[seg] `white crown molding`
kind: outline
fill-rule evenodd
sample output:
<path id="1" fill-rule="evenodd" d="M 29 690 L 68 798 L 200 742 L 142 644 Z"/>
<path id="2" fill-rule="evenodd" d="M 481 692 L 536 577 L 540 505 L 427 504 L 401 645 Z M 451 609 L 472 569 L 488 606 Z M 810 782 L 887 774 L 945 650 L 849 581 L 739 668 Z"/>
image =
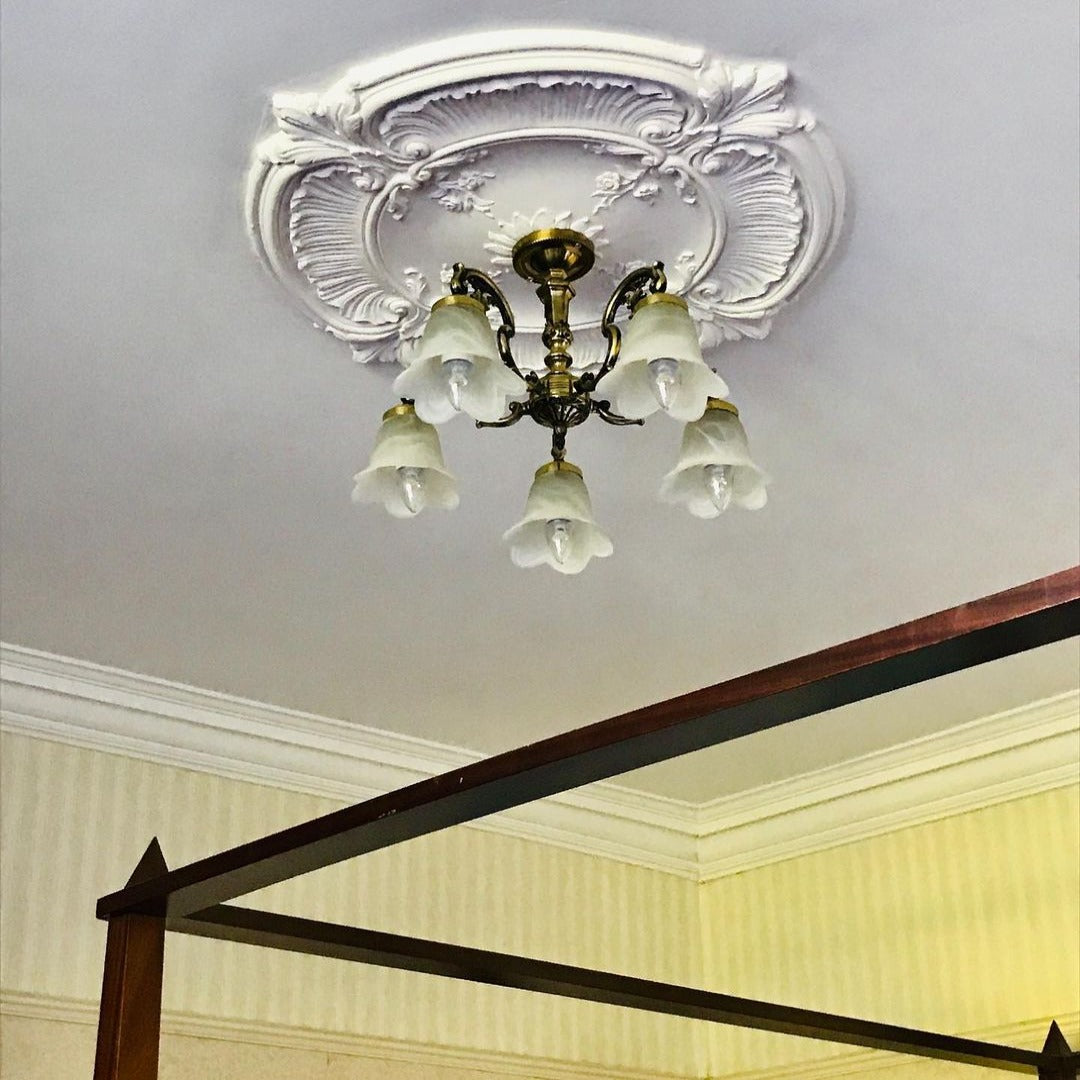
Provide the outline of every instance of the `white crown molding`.
<path id="1" fill-rule="evenodd" d="M 1071 692 L 821 770 L 698 805 L 604 782 L 527 805 L 469 825 L 704 881 L 1076 782 L 1080 777 L 1080 692 Z M 0 727 L 7 731 L 348 802 L 358 801 L 462 766 L 482 757 L 466 750 L 348 722 L 306 714 L 11 645 L 0 645 Z"/>
<path id="2" fill-rule="evenodd" d="M 419 335 L 447 263 L 465 257 L 497 276 L 506 273 L 513 242 L 533 227 L 570 224 L 594 238 L 607 293 L 635 259 L 666 258 L 671 288 L 687 298 L 707 347 L 728 339 L 765 336 L 772 318 L 826 259 L 840 231 L 845 193 L 835 153 L 809 113 L 790 104 L 787 69 L 782 63 L 715 57 L 702 50 L 631 35 L 545 28 L 454 37 L 360 64 L 319 92 L 275 94 L 272 103 L 272 130 L 256 145 L 245 194 L 248 224 L 257 253 L 320 327 L 352 345 L 357 359 L 391 361 Z M 574 353 L 582 367 L 603 358 L 597 321 L 605 299 L 583 284 L 576 309 L 582 328 Z M 542 367 L 541 322 L 518 322 L 519 363 Z M 537 183 L 545 173 L 558 175 L 557 186 Z"/>
<path id="3" fill-rule="evenodd" d="M 358 724 L 290 710 L 2 643 L 0 653 L 0 728 L 17 733 L 352 803 L 449 771 L 481 759 L 485 755 Z M 692 878 L 697 878 L 695 808 L 689 804 L 605 782 L 530 804 L 470 824 L 475 827 L 628 862 Z"/>
<path id="4" fill-rule="evenodd" d="M 685 1075 L 588 1064 L 502 1052 L 481 1050 L 238 1019 L 215 1018 L 166 1010 L 162 1011 L 162 1034 L 325 1054 L 346 1055 L 386 1063 L 452 1068 L 470 1076 L 530 1080 L 692 1080 Z M 96 1026 L 98 1021 L 97 1003 L 64 997 L 5 990 L 0 993 L 0 1015 L 39 1021 Z"/>
<path id="5" fill-rule="evenodd" d="M 162 1034 L 250 1044 L 259 1046 L 356 1056 L 386 1062 L 459 1068 L 473 1075 L 538 1080 L 675 1080 L 692 1080 L 684 1074 L 660 1073 L 493 1052 L 488 1052 L 259 1022 L 205 1017 L 165 1010 L 162 1017 Z M 872 1051 L 850 1051 L 824 1059 L 733 1074 L 711 1071 L 709 1076 L 731 1080 L 837 1080 L 842 1077 L 885 1076 L 894 1069 L 911 1064 L 911 1057 Z M 96 1003 L 71 998 L 6 990 L 0 993 L 0 1015 L 31 1020 L 93 1026 L 97 1024 L 98 1010 Z M 1075 1012 L 1054 1018 L 1045 1017 L 964 1033 L 965 1037 L 1017 1046 L 1040 1046 L 1052 1019 L 1056 1019 L 1072 1046 L 1080 1029 L 1080 1013 Z"/>
<path id="6" fill-rule="evenodd" d="M 827 768 L 707 803 L 700 806 L 700 880 L 709 880 L 1041 792 L 1080 782 L 1080 692 L 1074 691 L 961 725 Z"/>

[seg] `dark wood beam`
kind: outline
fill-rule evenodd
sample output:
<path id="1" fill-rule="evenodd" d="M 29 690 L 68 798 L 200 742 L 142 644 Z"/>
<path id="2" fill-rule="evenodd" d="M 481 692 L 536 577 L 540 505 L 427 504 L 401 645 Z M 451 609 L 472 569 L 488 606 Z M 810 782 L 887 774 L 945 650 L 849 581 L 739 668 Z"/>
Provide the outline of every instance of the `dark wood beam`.
<path id="1" fill-rule="evenodd" d="M 97 905 L 99 918 L 125 912 L 184 915 L 333 863 L 645 766 L 900 688 L 1076 635 L 1080 630 L 1080 566 L 1007 591 L 496 756 L 233 848 L 102 898 Z"/>
<path id="2" fill-rule="evenodd" d="M 222 905 L 194 914 L 167 920 L 171 931 L 304 953 L 684 1017 L 1033 1075 L 1043 1062 L 1043 1055 L 1034 1051 L 777 1004 L 539 960 L 231 906 Z"/>

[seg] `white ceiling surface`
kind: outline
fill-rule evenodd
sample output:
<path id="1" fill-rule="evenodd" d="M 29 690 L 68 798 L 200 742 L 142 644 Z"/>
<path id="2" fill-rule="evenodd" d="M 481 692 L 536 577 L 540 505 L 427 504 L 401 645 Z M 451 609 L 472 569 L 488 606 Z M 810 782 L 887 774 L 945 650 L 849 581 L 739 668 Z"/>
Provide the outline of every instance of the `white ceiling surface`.
<path id="1" fill-rule="evenodd" d="M 535 24 L 535 3 L 213 3 L 75 5 L 44 0 L 7 4 L 3 15 L 3 631 L 6 641 L 485 751 L 496 751 L 727 678 L 1058 570 L 1078 562 L 1077 15 L 1074 2 L 1012 3 L 853 3 L 685 2 L 676 11 L 642 0 L 544 5 L 550 23 L 659 34 L 720 53 L 787 60 L 799 102 L 816 112 L 838 147 L 850 189 L 845 234 L 831 264 L 764 342 L 727 346 L 714 356 L 742 409 L 756 453 L 776 478 L 767 509 L 705 523 L 656 502 L 653 491 L 677 450 L 678 426 L 659 417 L 643 429 L 572 432 L 570 457 L 584 467 L 599 520 L 610 529 L 617 551 L 576 578 L 513 568 L 499 536 L 517 517 L 546 441 L 538 428 L 478 432 L 462 419 L 444 429 L 444 449 L 462 484 L 461 509 L 401 522 L 348 501 L 389 394 L 390 373 L 354 366 L 345 347 L 315 332 L 255 260 L 243 230 L 240 190 L 271 90 L 316 88 L 352 62 L 446 34 Z M 630 778 L 657 792 L 704 800 L 1077 685 L 1077 649 L 1044 649 L 989 676 L 969 675 L 758 737 Z"/>

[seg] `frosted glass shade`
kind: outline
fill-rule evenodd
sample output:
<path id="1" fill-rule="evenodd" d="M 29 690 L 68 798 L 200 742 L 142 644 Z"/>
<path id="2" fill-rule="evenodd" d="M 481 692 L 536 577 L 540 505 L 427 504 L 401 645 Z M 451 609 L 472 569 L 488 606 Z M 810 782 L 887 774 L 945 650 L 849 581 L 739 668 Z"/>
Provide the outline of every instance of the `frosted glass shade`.
<path id="1" fill-rule="evenodd" d="M 453 295 L 436 301 L 410 365 L 394 381 L 394 392 L 404 398 L 413 399 L 419 419 L 432 424 L 444 423 L 461 411 L 478 420 L 493 422 L 504 414 L 506 398 L 524 393 L 524 382 L 503 364 L 483 303 L 473 297 Z M 451 394 L 451 380 L 457 377 L 457 408 Z"/>
<path id="2" fill-rule="evenodd" d="M 692 515 L 702 518 L 714 518 L 722 512 L 710 494 L 708 466 L 730 466 L 730 504 L 749 509 L 759 509 L 766 504 L 768 476 L 751 458 L 746 435 L 736 409 L 728 403 L 712 399 L 703 417 L 685 426 L 677 467 L 662 479 L 659 495 L 666 502 L 685 505 Z"/>
<path id="3" fill-rule="evenodd" d="M 622 340 L 619 357 L 613 369 L 601 382 L 604 397 L 610 400 L 615 411 L 633 419 L 645 418 L 663 407 L 654 387 L 657 373 L 654 361 L 671 360 L 677 367 L 676 381 L 670 386 L 666 411 L 675 418 L 685 421 L 695 420 L 702 416 L 709 397 L 724 398 L 728 392 L 727 384 L 704 363 L 695 325 L 682 298 L 666 293 L 656 293 L 648 296 L 636 306 Z"/>
<path id="4" fill-rule="evenodd" d="M 613 546 L 609 537 L 594 523 L 589 496 L 579 468 L 566 462 L 550 462 L 537 471 L 527 498 L 523 519 L 506 532 L 503 538 L 510 546 L 512 560 L 518 566 L 528 568 L 546 564 L 564 575 L 580 573 L 593 557 L 606 557 L 612 554 Z M 562 534 L 558 546 L 561 551 L 562 562 L 556 554 L 556 545 L 552 543 L 549 523 L 562 523 L 558 526 Z"/>
<path id="5" fill-rule="evenodd" d="M 403 518 L 413 517 L 424 505 L 453 510 L 459 503 L 456 482 L 445 466 L 437 431 L 418 417 L 412 405 L 399 405 L 386 412 L 378 432 L 368 466 L 354 477 L 353 501 L 360 503 L 381 503 L 392 516 Z M 414 510 L 409 506 L 403 484 L 404 469 L 415 470 L 411 477 L 412 483 L 418 486 L 421 501 Z"/>

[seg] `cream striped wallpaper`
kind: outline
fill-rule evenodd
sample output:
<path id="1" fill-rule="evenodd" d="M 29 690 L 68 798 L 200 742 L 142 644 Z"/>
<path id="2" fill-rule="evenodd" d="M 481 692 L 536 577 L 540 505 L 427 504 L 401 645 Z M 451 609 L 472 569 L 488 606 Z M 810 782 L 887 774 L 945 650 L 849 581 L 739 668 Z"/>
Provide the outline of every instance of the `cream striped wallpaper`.
<path id="1" fill-rule="evenodd" d="M 259 893 L 244 902 L 315 917 L 431 937 L 944 1030 L 1040 1041 L 1047 1017 L 1058 1015 L 1077 1036 L 1080 884 L 1080 797 L 1073 786 L 697 885 L 684 878 L 497 834 L 461 828 L 359 859 Z M 212 1023 L 183 1017 L 225 1018 L 231 1025 L 220 1038 L 278 1042 L 326 1063 L 351 1038 L 399 1063 L 371 1076 L 435 1077 L 434 1065 L 403 1066 L 425 1047 L 464 1076 L 727 1076 L 804 1078 L 864 1074 L 880 1061 L 834 1046 L 306 957 L 169 936 L 164 1005 L 172 1018 L 168 1080 L 215 1074 L 184 1071 L 184 1061 L 238 1058 L 227 1042 L 177 1048 Z M 13 734 L 3 736 L 0 980 L 7 1001 L 19 1003 L 5 1037 L 4 1080 L 84 1080 L 88 1039 L 67 1073 L 35 1071 L 29 1056 L 52 1005 L 34 1019 L 34 1002 L 70 1002 L 68 1019 L 87 1027 L 99 989 L 104 933 L 92 914 L 94 897 L 121 884 L 154 833 L 173 866 L 333 808 L 330 801 Z M 977 1080 L 978 1072 L 960 1066 L 904 1065 L 902 1076 Z M 265 1046 L 252 1056 L 263 1064 L 221 1070 L 238 1080 L 265 1075 Z M 293 1076 L 366 1075 L 327 1067 Z M 899 1080 L 902 1058 L 879 1059 Z"/>
<path id="2" fill-rule="evenodd" d="M 2 737 L 0 909 L 4 914 L 0 959 L 4 990 L 89 1000 L 98 996 L 105 934 L 93 915 L 93 899 L 123 883 L 150 836 L 158 834 L 167 860 L 174 866 L 335 808 L 326 800 L 24 737 Z M 447 940 L 678 982 L 701 981 L 697 885 L 679 877 L 466 827 L 376 853 L 252 895 L 243 902 L 329 920 Z M 699 1023 L 279 952 L 169 935 L 167 947 L 164 1008 L 175 1011 L 515 1053 L 687 1076 L 699 1074 L 703 1049 Z"/>
<path id="3" fill-rule="evenodd" d="M 981 1034 L 1022 1022 L 1031 1026 L 1025 1037 L 1040 1047 L 1051 1017 L 1058 1017 L 1076 1038 L 1076 1015 L 1080 1007 L 1080 789 L 1072 786 L 918 826 L 721 879 L 704 886 L 705 966 L 707 984 L 728 992 L 938 1031 Z M 714 1026 L 709 1032 L 711 1069 L 717 1075 L 837 1055 L 838 1047 Z M 971 1067 L 949 1065 L 926 1074 L 975 1079 Z"/>

